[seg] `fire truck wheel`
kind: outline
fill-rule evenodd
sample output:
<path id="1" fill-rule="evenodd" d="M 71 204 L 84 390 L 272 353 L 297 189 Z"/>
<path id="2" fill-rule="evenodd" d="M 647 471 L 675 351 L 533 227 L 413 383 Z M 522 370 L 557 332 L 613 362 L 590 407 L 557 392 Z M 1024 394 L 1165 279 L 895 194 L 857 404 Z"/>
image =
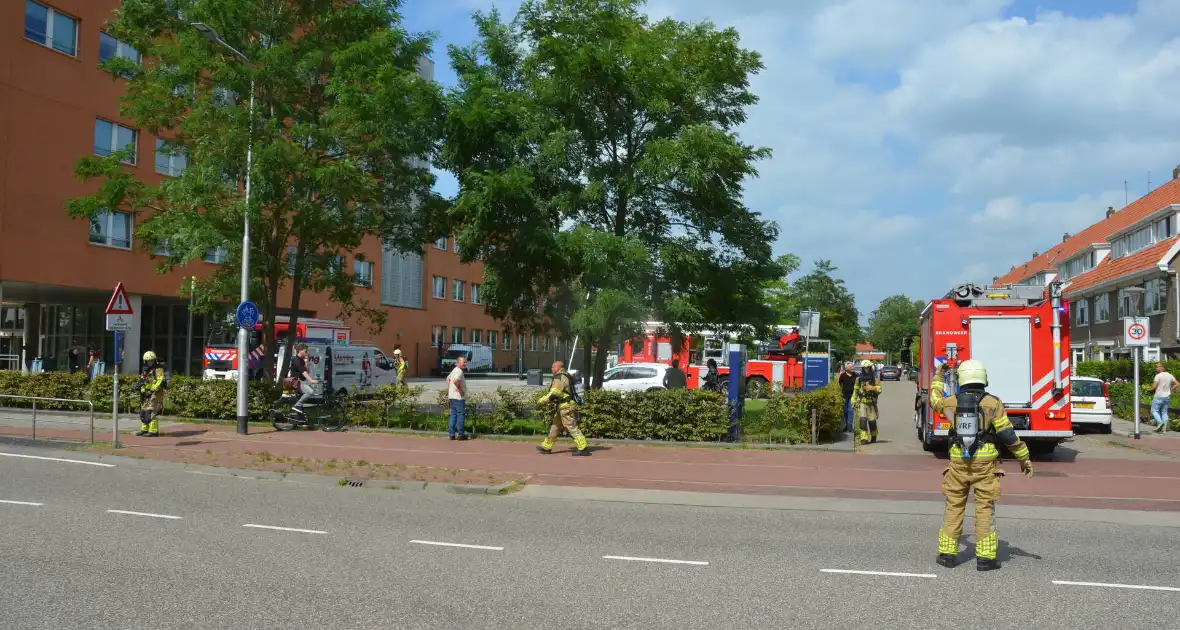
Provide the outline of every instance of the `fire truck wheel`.
<path id="1" fill-rule="evenodd" d="M 765 398 L 769 393 L 769 383 L 764 377 L 758 376 L 752 376 L 746 380 L 746 386 L 747 398 L 754 399 Z"/>

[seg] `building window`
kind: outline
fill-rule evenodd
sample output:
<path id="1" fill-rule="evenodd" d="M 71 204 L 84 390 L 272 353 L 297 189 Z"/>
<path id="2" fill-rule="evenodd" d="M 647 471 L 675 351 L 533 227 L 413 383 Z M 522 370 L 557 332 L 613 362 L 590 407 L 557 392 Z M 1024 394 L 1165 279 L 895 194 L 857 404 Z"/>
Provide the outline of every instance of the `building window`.
<path id="1" fill-rule="evenodd" d="M 451 342 L 454 344 L 462 344 L 464 335 L 464 328 L 457 327 L 452 329 Z"/>
<path id="2" fill-rule="evenodd" d="M 1094 323 L 1106 323 L 1110 321 L 1110 293 L 1105 293 L 1094 298 Z"/>
<path id="3" fill-rule="evenodd" d="M 1120 319 L 1126 317 L 1136 317 L 1141 316 L 1142 312 L 1143 302 L 1140 295 L 1126 292 L 1120 289 L 1118 301 L 1118 316 Z"/>
<path id="4" fill-rule="evenodd" d="M 452 299 L 455 301 L 465 301 L 466 283 L 463 281 L 455 279 L 457 280 L 452 280 Z"/>
<path id="5" fill-rule="evenodd" d="M 432 297 L 439 299 L 445 299 L 445 278 L 438 276 L 432 276 Z"/>
<path id="6" fill-rule="evenodd" d="M 494 330 L 487 330 L 487 345 L 493 349 L 495 349 L 497 345 L 498 337 L 498 332 Z"/>
<path id="7" fill-rule="evenodd" d="M 1089 271 L 1095 267 L 1096 254 L 1093 250 L 1071 260 L 1061 268 L 1061 280 L 1068 280 Z"/>
<path id="8" fill-rule="evenodd" d="M 94 130 L 94 154 L 101 156 L 108 156 L 115 152 L 130 149 L 130 154 L 121 161 L 134 166 L 137 162 L 137 131 L 121 125 L 96 118 Z"/>
<path id="9" fill-rule="evenodd" d="M 477 305 L 482 304 L 482 297 L 481 293 L 482 285 L 478 284 L 472 284 L 471 289 L 471 303 Z"/>
<path id="10" fill-rule="evenodd" d="M 434 248 L 445 251 L 447 248 L 447 237 L 440 237 L 434 244 Z"/>
<path id="11" fill-rule="evenodd" d="M 170 247 L 170 241 L 167 239 L 152 249 L 152 256 L 168 257 L 173 256 Z"/>
<path id="12" fill-rule="evenodd" d="M 422 256 L 416 253 L 404 253 L 383 246 L 382 255 L 382 269 L 381 302 L 385 305 L 412 308 L 422 308 L 424 295 L 423 287 L 424 271 Z"/>
<path id="13" fill-rule="evenodd" d="M 295 275 L 298 250 L 297 246 L 289 246 L 287 249 L 287 271 L 289 275 L 293 276 Z"/>
<path id="14" fill-rule="evenodd" d="M 530 334 L 530 342 L 529 349 L 534 352 L 538 350 L 537 334 Z"/>
<path id="15" fill-rule="evenodd" d="M 26 0 L 25 31 L 25 38 L 71 56 L 76 56 L 77 50 L 77 28 L 78 20 L 74 18 L 31 0 Z"/>
<path id="16" fill-rule="evenodd" d="M 357 285 L 365 287 L 371 287 L 373 282 L 373 263 L 368 261 L 354 260 L 354 281 Z"/>
<path id="17" fill-rule="evenodd" d="M 453 246 L 453 252 L 455 253 L 459 253 L 460 251 L 460 246 L 458 241 L 457 236 L 456 236 L 452 238 Z"/>
<path id="18" fill-rule="evenodd" d="M 432 326 L 431 346 L 436 348 L 441 346 L 443 339 L 444 330 L 443 327 L 437 326 Z"/>
<path id="19" fill-rule="evenodd" d="M 1146 310 L 1147 314 L 1157 314 L 1166 312 L 1168 303 L 1168 281 L 1165 279 L 1155 279 L 1147 282 L 1145 286 L 1146 292 L 1144 296 L 1146 303 Z"/>
<path id="20" fill-rule="evenodd" d="M 100 33 L 99 56 L 100 63 L 112 58 L 119 57 L 129 60 L 137 64 L 141 61 L 138 51 L 130 45 L 103 32 L 104 33 Z M 130 78 L 128 74 L 123 74 L 124 78 Z"/>
<path id="21" fill-rule="evenodd" d="M 1089 302 L 1085 299 L 1079 299 L 1074 304 L 1074 310 L 1076 314 L 1075 319 L 1075 324 L 1078 326 L 1085 326 L 1089 325 Z"/>
<path id="22" fill-rule="evenodd" d="M 131 243 L 133 220 L 129 213 L 118 211 L 102 211 L 91 218 L 89 243 L 123 249 L 130 249 Z"/>
<path id="23" fill-rule="evenodd" d="M 504 331 L 502 339 L 502 349 L 506 351 L 512 351 L 512 337 L 509 331 Z"/>
<path id="24" fill-rule="evenodd" d="M 479 329 L 472 329 L 470 332 L 470 342 L 473 344 L 481 344 L 483 331 Z"/>
<path id="25" fill-rule="evenodd" d="M 179 175 L 183 172 L 187 165 L 187 151 L 182 147 L 171 147 L 162 139 L 156 139 L 155 166 L 155 171 L 160 174 L 174 177 Z"/>
<path id="26" fill-rule="evenodd" d="M 541 343 L 540 350 L 544 352 L 549 351 L 549 337 L 550 336 L 546 335 L 541 337 L 540 341 Z"/>
<path id="27" fill-rule="evenodd" d="M 214 264 L 225 264 L 228 260 L 228 250 L 223 247 L 209 248 L 203 258 L 203 261 Z"/>

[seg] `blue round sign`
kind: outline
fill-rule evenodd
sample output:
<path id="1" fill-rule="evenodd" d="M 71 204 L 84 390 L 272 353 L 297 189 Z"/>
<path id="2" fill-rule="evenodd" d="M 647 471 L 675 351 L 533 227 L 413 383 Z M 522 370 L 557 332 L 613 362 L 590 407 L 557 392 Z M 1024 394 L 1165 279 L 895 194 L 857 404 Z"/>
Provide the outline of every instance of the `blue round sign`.
<path id="1" fill-rule="evenodd" d="M 239 326 L 243 328 L 253 329 L 260 319 L 260 313 L 257 305 L 250 301 L 240 303 L 236 310 L 236 319 Z"/>

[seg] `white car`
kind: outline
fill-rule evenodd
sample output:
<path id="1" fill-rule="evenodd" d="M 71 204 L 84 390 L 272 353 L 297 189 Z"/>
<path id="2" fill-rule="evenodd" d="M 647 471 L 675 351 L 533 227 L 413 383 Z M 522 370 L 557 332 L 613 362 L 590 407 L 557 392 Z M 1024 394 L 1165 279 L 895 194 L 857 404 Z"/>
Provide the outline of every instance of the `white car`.
<path id="1" fill-rule="evenodd" d="M 1101 433 L 1108 434 L 1112 433 L 1112 411 L 1107 387 L 1105 382 L 1098 378 L 1074 376 L 1071 380 L 1071 400 L 1072 424 L 1076 427 L 1097 427 Z"/>
<path id="2" fill-rule="evenodd" d="M 615 391 L 652 391 L 664 389 L 663 380 L 669 366 L 657 363 L 629 363 L 620 365 L 605 371 L 603 378 L 603 389 Z"/>

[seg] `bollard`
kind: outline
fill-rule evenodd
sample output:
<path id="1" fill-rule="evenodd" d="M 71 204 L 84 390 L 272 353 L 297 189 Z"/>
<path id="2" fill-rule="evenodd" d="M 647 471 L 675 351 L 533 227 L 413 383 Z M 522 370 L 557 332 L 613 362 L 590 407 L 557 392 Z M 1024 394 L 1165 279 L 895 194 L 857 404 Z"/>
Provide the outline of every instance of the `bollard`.
<path id="1" fill-rule="evenodd" d="M 36 430 L 37 408 L 37 401 L 33 399 L 32 404 L 32 439 L 36 441 Z"/>
<path id="2" fill-rule="evenodd" d="M 811 411 L 811 444 L 818 444 L 817 425 L 817 412 L 814 408 Z"/>

